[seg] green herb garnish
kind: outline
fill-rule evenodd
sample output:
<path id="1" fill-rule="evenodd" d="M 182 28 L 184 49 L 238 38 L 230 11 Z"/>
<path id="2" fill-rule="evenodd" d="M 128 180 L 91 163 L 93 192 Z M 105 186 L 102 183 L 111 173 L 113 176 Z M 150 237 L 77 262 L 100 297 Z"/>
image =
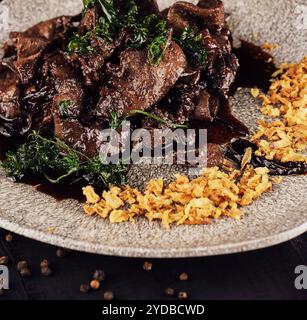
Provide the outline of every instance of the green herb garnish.
<path id="1" fill-rule="evenodd" d="M 76 33 L 69 42 L 67 50 L 69 54 L 75 53 L 84 54 L 95 51 L 91 46 L 91 39 L 94 34 L 104 39 L 111 44 L 113 42 L 113 38 L 120 24 L 118 17 L 118 13 L 114 6 L 113 0 L 83 0 L 84 10 L 87 10 L 91 8 L 96 5 L 99 5 L 102 10 L 103 14 L 99 19 L 99 23 L 95 30 L 90 31 L 83 35 Z"/>
<path id="2" fill-rule="evenodd" d="M 122 117 L 119 117 L 116 112 L 111 112 L 110 117 L 110 128 L 115 130 L 119 129 L 122 124 L 122 122 L 134 116 L 139 115 L 146 116 L 144 117 L 150 118 L 158 122 L 166 125 L 170 128 L 176 129 L 178 128 L 182 128 L 187 129 L 189 125 L 185 124 L 178 124 L 164 119 L 156 115 L 142 110 L 139 110 L 135 109 L 137 110 L 132 110 Z"/>
<path id="3" fill-rule="evenodd" d="M 167 37 L 166 35 L 163 35 L 155 37 L 148 45 L 148 50 L 149 60 L 152 65 L 159 65 L 163 58 L 165 51 L 167 48 Z"/>
<path id="4" fill-rule="evenodd" d="M 188 128 L 188 125 L 186 124 L 180 124 L 174 123 L 170 121 L 164 119 L 154 114 L 141 110 L 131 110 L 130 112 L 125 115 L 125 119 L 127 119 L 133 116 L 138 115 L 142 115 L 146 117 L 150 118 L 160 123 L 167 125 L 168 127 L 176 129 L 177 128 Z"/>
<path id="5" fill-rule="evenodd" d="M 124 11 L 124 14 L 121 20 L 125 20 L 121 22 L 127 27 L 131 27 L 134 26 L 137 22 L 137 16 L 139 12 L 138 9 L 137 5 L 134 0 L 125 0 L 123 11 Z"/>
<path id="6" fill-rule="evenodd" d="M 207 55 L 207 53 L 202 44 L 202 37 L 199 31 L 196 27 L 188 26 L 186 27 L 185 27 L 180 37 L 178 38 L 174 37 L 174 39 L 182 48 L 185 52 L 187 56 L 187 57 L 192 64 L 197 64 L 202 67 L 204 67 L 206 63 Z"/>
<path id="7" fill-rule="evenodd" d="M 115 32 L 112 28 L 110 23 L 108 23 L 104 17 L 100 17 L 99 19 L 99 23 L 95 30 L 96 34 L 97 35 L 102 38 L 106 40 L 108 43 L 112 43 L 113 42 L 114 32 Z"/>
<path id="8" fill-rule="evenodd" d="M 23 179 L 26 175 L 33 174 L 41 174 L 50 182 L 55 184 L 65 180 L 74 183 L 80 180 L 84 180 L 88 183 L 98 186 L 107 187 L 111 184 L 122 184 L 125 179 L 125 173 L 127 168 L 121 164 L 103 164 L 98 156 L 90 158 L 74 150 L 68 146 L 62 141 L 56 138 L 47 139 L 43 137 L 38 133 L 34 131 L 29 135 L 28 141 L 19 147 L 17 152 L 9 151 L 6 158 L 2 164 L 2 166 L 7 176 L 11 177 L 17 180 Z"/>
<path id="9" fill-rule="evenodd" d="M 91 34 L 92 33 L 88 32 L 84 35 L 74 34 L 68 45 L 67 52 L 70 54 L 74 53 L 85 54 L 91 52 L 95 51 L 94 50 L 91 46 L 90 39 L 91 41 Z"/>
<path id="10" fill-rule="evenodd" d="M 58 106 L 59 110 L 59 112 L 60 116 L 64 117 L 68 117 L 70 112 L 69 108 L 71 107 L 72 103 L 72 101 L 70 100 L 62 100 L 59 104 Z"/>
<path id="11" fill-rule="evenodd" d="M 168 32 L 166 21 L 161 20 L 160 18 L 153 14 L 146 17 L 141 23 L 135 25 L 132 30 L 133 36 L 128 44 L 129 47 L 138 49 L 143 47 L 146 44 L 148 51 L 149 60 L 152 65 L 158 65 L 162 59 L 167 46 Z"/>
<path id="12" fill-rule="evenodd" d="M 113 0 L 83 0 L 84 9 L 87 10 L 95 6 L 95 5 L 99 5 L 103 12 L 107 20 L 111 23 L 116 19 L 117 13 L 117 12 L 114 6 Z"/>
<path id="13" fill-rule="evenodd" d="M 95 30 L 88 32 L 84 35 L 75 34 L 68 46 L 68 54 L 77 53 L 84 54 L 93 51 L 90 44 L 91 37 L 95 35 L 104 39 L 109 43 L 113 42 L 116 35 L 120 29 L 126 29 L 130 31 L 132 36 L 128 43 L 128 47 L 135 49 L 147 48 L 149 61 L 153 65 L 158 65 L 161 61 L 167 47 L 168 30 L 166 21 L 161 20 L 158 16 L 152 14 L 144 18 L 143 21 L 138 21 L 138 8 L 135 1 L 133 0 L 124 1 L 120 4 L 121 10 L 116 9 L 112 0 L 84 0 L 84 9 L 87 10 L 95 6 L 99 6 L 102 10 L 103 15 L 99 19 L 99 23 Z"/>
<path id="14" fill-rule="evenodd" d="M 94 1 L 92 0 L 83 0 L 83 5 L 85 10 L 87 10 L 91 8 L 94 4 Z"/>
<path id="15" fill-rule="evenodd" d="M 110 128 L 116 130 L 120 128 L 122 124 L 122 123 L 125 119 L 119 117 L 117 113 L 113 111 L 111 112 L 110 113 L 110 117 L 109 117 L 110 119 L 109 124 Z"/>
<path id="16" fill-rule="evenodd" d="M 141 21 L 137 21 L 138 12 L 138 8 L 134 0 L 129 0 L 121 4 L 121 10 L 116 9 L 112 0 L 84 0 L 84 8 L 86 10 L 96 5 L 102 9 L 103 14 L 99 20 L 99 24 L 96 29 L 83 35 L 75 34 L 70 42 L 68 46 L 68 53 L 87 53 L 93 51 L 90 44 L 91 35 L 96 35 L 104 39 L 110 43 L 114 41 L 115 36 L 121 28 L 130 30 L 132 36 L 127 45 L 131 48 L 136 49 L 147 48 L 149 60 L 152 65 L 158 65 L 161 61 L 167 48 L 168 32 L 167 22 L 152 14 L 146 17 Z M 193 26 L 186 26 L 179 37 L 172 37 L 183 49 L 190 63 L 205 67 L 207 58 L 207 53 L 202 44 L 202 37 L 197 27 Z"/>

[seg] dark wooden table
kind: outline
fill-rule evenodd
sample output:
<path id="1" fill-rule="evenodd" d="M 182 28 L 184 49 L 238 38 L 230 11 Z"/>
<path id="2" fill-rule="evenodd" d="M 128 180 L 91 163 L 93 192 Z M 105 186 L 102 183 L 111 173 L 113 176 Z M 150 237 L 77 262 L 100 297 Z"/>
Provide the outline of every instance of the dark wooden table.
<path id="1" fill-rule="evenodd" d="M 262 250 L 233 255 L 190 259 L 176 259 L 150 260 L 153 264 L 152 271 L 143 271 L 143 265 L 146 259 L 132 259 L 101 256 L 69 251 L 64 258 L 57 258 L 55 247 L 14 235 L 12 242 L 7 242 L 5 238 L 7 231 L 1 230 L 0 256 L 5 255 L 10 257 L 9 269 L 10 273 L 10 290 L 0 297 L 1 299 L 102 299 L 104 290 L 110 290 L 114 292 L 117 299 L 165 299 L 164 288 L 171 287 L 178 291 L 182 290 L 188 293 L 190 299 L 307 299 L 307 290 L 297 291 L 294 286 L 295 275 L 294 270 L 297 265 L 307 265 L 307 234 L 284 244 Z M 79 284 L 89 282 L 95 269 L 104 269 L 107 275 L 106 280 L 100 290 L 84 294 L 79 292 Z M 21 260 L 27 260 L 30 265 L 32 275 L 28 278 L 21 278 L 16 268 L 16 263 Z M 45 258 L 50 261 L 53 271 L 53 275 L 49 277 L 43 277 L 40 273 L 39 262 Z M 183 282 L 177 278 L 181 272 L 187 272 L 190 280 Z"/>

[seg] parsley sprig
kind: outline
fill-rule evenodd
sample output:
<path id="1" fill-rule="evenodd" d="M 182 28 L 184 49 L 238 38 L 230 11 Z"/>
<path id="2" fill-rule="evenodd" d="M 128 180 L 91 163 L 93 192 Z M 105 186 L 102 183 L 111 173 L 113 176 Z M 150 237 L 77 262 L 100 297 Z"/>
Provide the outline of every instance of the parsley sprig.
<path id="1" fill-rule="evenodd" d="M 122 184 L 125 180 L 125 175 L 127 168 L 121 164 L 104 164 L 100 159 L 98 155 L 92 158 L 90 158 L 85 155 L 74 150 L 62 141 L 54 137 L 49 139 L 42 136 L 34 130 L 29 136 L 27 142 L 21 145 L 16 152 L 9 151 L 6 158 L 2 164 L 5 174 L 17 180 L 21 180 L 26 176 L 30 174 L 41 174 L 50 182 L 56 184 L 65 181 L 72 183 L 83 180 L 90 184 L 103 187 L 107 187 L 111 184 Z"/>
<path id="2" fill-rule="evenodd" d="M 102 9 L 102 14 L 99 18 L 98 26 L 94 30 L 90 31 L 83 35 L 77 34 L 74 35 L 68 45 L 68 53 L 70 54 L 75 53 L 84 54 L 92 52 L 95 50 L 91 47 L 91 39 L 94 35 L 103 38 L 109 43 L 113 42 L 115 36 L 121 28 L 124 29 L 129 30 L 132 35 L 131 39 L 128 42 L 128 47 L 136 49 L 147 48 L 150 63 L 157 66 L 161 61 L 167 46 L 168 32 L 167 22 L 152 14 L 146 17 L 142 21 L 138 21 L 138 8 L 134 0 L 123 1 L 120 10 L 116 9 L 112 0 L 84 0 L 84 9 L 87 10 L 96 5 Z"/>
<path id="3" fill-rule="evenodd" d="M 132 29 L 133 35 L 128 44 L 128 47 L 139 49 L 145 46 L 147 47 L 149 60 L 152 65 L 159 65 L 159 64 L 163 58 L 164 53 L 167 47 L 168 33 L 169 32 L 166 21 L 162 20 L 157 16 L 154 13 L 144 18 L 144 20 L 139 23 L 134 25 Z"/>
<path id="4" fill-rule="evenodd" d="M 111 112 L 110 117 L 110 128 L 115 130 L 119 129 L 122 124 L 122 122 L 134 116 L 140 115 L 154 120 L 159 123 L 165 124 L 166 125 L 170 128 L 176 129 L 181 128 L 185 129 L 188 128 L 188 124 L 182 124 L 174 123 L 168 120 L 166 120 L 152 113 L 147 112 L 143 110 L 134 109 L 136 110 L 132 110 L 122 117 L 119 117 L 117 113 L 115 112 Z"/>
<path id="5" fill-rule="evenodd" d="M 207 53 L 205 49 L 202 44 L 202 36 L 198 29 L 195 27 L 190 26 L 186 26 L 179 37 L 174 37 L 174 39 L 181 47 L 185 52 L 188 59 L 189 59 L 190 63 L 194 65 L 196 64 L 202 67 L 205 67 L 207 58 Z"/>
<path id="6" fill-rule="evenodd" d="M 68 53 L 79 53 L 81 54 L 93 52 L 94 49 L 91 46 L 91 38 L 95 35 L 105 39 L 108 43 L 112 43 L 116 35 L 120 29 L 127 29 L 132 35 L 127 44 L 128 48 L 137 49 L 147 48 L 149 61 L 153 65 L 159 65 L 167 48 L 169 29 L 166 22 L 154 14 L 148 15 L 140 22 L 138 8 L 134 0 L 126 0 L 121 2 L 119 8 L 115 8 L 113 0 L 84 0 L 84 10 L 88 10 L 94 6 L 100 6 L 102 13 L 99 19 L 99 23 L 95 30 L 90 31 L 83 35 L 75 34 L 68 45 Z M 183 49 L 189 61 L 193 65 L 198 65 L 205 68 L 207 57 L 207 53 L 202 44 L 202 36 L 197 27 L 193 26 L 186 26 L 180 36 L 174 36 L 173 40 L 177 42 Z"/>

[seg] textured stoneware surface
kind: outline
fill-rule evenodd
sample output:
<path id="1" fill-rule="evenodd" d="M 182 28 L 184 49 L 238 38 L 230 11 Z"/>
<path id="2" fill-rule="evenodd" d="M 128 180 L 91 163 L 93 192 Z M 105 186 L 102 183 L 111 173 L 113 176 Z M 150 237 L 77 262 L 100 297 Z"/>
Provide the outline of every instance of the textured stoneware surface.
<path id="1" fill-rule="evenodd" d="M 273 192 L 266 195 L 246 210 L 246 215 L 241 221 L 221 220 L 209 226 L 191 226 L 175 227 L 168 231 L 163 230 L 158 223 L 149 223 L 142 218 L 134 224 L 111 225 L 102 220 L 85 216 L 79 203 L 69 200 L 58 202 L 51 197 L 34 191 L 31 187 L 11 182 L 0 174 L 0 226 L 23 235 L 48 243 L 73 249 L 95 253 L 136 257 L 187 257 L 222 254 L 251 250 L 268 246 L 285 241 L 307 231 L 307 176 L 287 178 L 282 184 L 275 187 Z M 307 34 L 303 19 L 304 1 L 276 0 L 225 0 L 226 11 L 231 14 L 228 22 L 234 34 L 235 39 L 241 38 L 256 43 L 271 42 L 278 43 L 280 47 L 275 54 L 278 62 L 286 60 L 299 60 L 306 52 Z M 0 42 L 6 38 L 9 30 L 21 30 L 41 20 L 64 13 L 73 14 L 81 9 L 81 0 L 25 0 L 21 4 L 20 0 L 5 0 L 0 6 L 0 10 L 7 10 L 3 7 L 9 8 L 9 23 L 5 31 L 0 33 Z M 233 100 L 235 112 L 252 128 L 257 118 L 257 102 L 250 97 L 249 90 L 240 89 Z M 150 176 L 155 177 L 167 172 L 159 170 L 149 171 L 145 169 L 138 172 L 134 171 L 130 178 L 140 180 Z M 52 234 L 48 232 L 49 227 L 54 229 Z M 168 1 L 160 1 L 163 7 Z"/>

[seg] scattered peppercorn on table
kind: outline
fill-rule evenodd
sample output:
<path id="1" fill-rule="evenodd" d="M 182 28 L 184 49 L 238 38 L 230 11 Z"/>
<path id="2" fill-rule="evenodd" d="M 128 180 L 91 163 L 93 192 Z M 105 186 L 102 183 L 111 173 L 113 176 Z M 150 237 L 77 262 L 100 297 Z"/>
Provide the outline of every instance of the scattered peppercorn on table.
<path id="1" fill-rule="evenodd" d="M 294 268 L 298 265 L 306 264 L 307 240 L 307 234 L 296 239 L 278 246 L 257 251 L 233 255 L 192 259 L 133 259 L 94 255 L 69 251 L 24 238 L 1 229 L 0 244 L 0 259 L 8 265 L 10 273 L 10 290 L 1 293 L 0 300 L 21 299 L 95 299 L 99 300 L 166 299 L 267 299 L 307 299 L 307 290 L 296 290 L 294 286 Z M 44 268 L 50 269 L 53 274 L 46 274 Z M 21 275 L 18 269 L 23 270 Z"/>

